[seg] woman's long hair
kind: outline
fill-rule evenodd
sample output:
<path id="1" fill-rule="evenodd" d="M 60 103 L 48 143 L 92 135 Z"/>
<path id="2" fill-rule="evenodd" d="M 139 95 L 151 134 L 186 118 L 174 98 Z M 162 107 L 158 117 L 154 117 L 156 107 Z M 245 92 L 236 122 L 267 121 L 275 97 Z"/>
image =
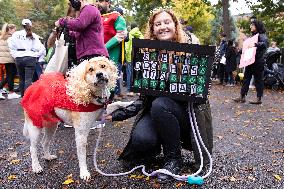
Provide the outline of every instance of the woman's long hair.
<path id="1" fill-rule="evenodd" d="M 261 34 L 266 33 L 266 30 L 262 21 L 256 20 L 254 20 L 250 23 L 253 24 L 255 26 L 257 31 L 255 32 Z"/>
<path id="2" fill-rule="evenodd" d="M 169 14 L 172 18 L 175 24 L 176 32 L 173 41 L 174 42 L 186 43 L 188 41 L 186 37 L 186 35 L 182 29 L 182 27 L 179 21 L 172 10 L 170 9 L 159 8 L 159 9 L 153 11 L 153 12 L 150 16 L 145 33 L 145 39 L 150 39 L 155 40 L 157 39 L 155 35 L 154 34 L 154 21 L 157 15 L 163 12 L 165 12 Z"/>
<path id="3" fill-rule="evenodd" d="M 0 39 L 5 40 L 6 40 L 12 35 L 9 34 L 9 30 L 17 27 L 13 24 L 11 24 L 5 23 L 2 27 L 0 38 Z"/>

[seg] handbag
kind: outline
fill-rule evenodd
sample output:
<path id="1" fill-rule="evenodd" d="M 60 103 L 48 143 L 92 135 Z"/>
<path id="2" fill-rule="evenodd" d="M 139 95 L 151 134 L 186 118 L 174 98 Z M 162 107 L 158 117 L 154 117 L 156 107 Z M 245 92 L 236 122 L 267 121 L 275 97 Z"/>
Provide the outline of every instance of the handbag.
<path id="1" fill-rule="evenodd" d="M 68 46 L 65 42 L 64 38 L 64 34 L 63 33 L 59 36 L 61 37 L 55 42 L 55 51 L 53 55 L 49 61 L 45 70 L 45 73 L 56 72 L 60 72 L 64 74 L 66 74 L 68 66 Z"/>
<path id="2" fill-rule="evenodd" d="M 226 59 L 225 55 L 223 55 L 220 61 L 220 63 L 226 65 Z"/>

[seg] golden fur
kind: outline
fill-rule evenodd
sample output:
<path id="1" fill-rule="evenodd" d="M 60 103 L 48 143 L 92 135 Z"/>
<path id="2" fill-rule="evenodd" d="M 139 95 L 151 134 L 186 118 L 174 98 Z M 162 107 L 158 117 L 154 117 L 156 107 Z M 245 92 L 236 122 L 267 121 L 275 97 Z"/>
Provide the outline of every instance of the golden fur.
<path id="1" fill-rule="evenodd" d="M 73 99 L 75 103 L 85 105 L 92 102 L 93 98 L 93 95 L 98 96 L 105 95 L 107 94 L 102 94 L 101 90 L 105 91 L 109 90 L 115 87 L 116 83 L 117 75 L 117 69 L 113 62 L 108 59 L 104 57 L 95 57 L 88 61 L 84 61 L 74 68 L 67 73 L 68 77 L 67 78 L 67 94 Z M 101 72 L 108 73 L 113 73 L 108 76 L 108 82 L 104 89 L 100 88 L 99 86 L 94 87 L 92 81 L 88 81 L 87 78 L 89 76 L 95 77 L 95 73 Z"/>

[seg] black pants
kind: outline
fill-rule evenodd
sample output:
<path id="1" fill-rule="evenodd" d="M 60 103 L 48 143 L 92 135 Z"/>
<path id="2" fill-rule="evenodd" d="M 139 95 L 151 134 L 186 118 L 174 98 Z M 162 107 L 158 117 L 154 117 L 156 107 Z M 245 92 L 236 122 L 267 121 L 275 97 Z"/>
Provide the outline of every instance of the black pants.
<path id="1" fill-rule="evenodd" d="M 17 57 L 16 60 L 16 64 L 17 68 L 20 78 L 20 83 L 19 87 L 20 87 L 21 96 L 23 96 L 26 89 L 31 85 L 33 77 L 34 74 L 37 61 L 37 58 L 33 57 Z"/>
<path id="2" fill-rule="evenodd" d="M 181 157 L 181 137 L 187 136 L 182 134 L 186 133 L 189 138 L 190 131 L 189 124 L 189 120 L 187 112 L 183 106 L 175 101 L 169 98 L 165 97 L 159 97 L 152 102 L 152 107 L 150 112 L 143 116 L 137 124 L 132 134 L 132 149 L 136 151 L 137 154 L 142 154 L 146 152 L 147 154 L 156 152 L 160 150 L 160 146 L 163 145 L 163 152 L 166 159 L 175 159 Z"/>
<path id="3" fill-rule="evenodd" d="M 227 78 L 228 81 L 226 82 L 229 84 L 234 84 L 234 80 L 233 73 L 232 71 L 228 72 L 227 73 L 228 80 Z"/>
<path id="4" fill-rule="evenodd" d="M 254 75 L 256 91 L 257 93 L 257 97 L 260 97 L 260 99 L 263 95 L 264 85 L 263 76 L 264 72 L 262 68 L 260 67 L 256 67 L 258 66 L 253 64 L 251 65 L 250 65 L 245 68 L 244 79 L 243 84 L 241 90 L 241 94 L 242 96 L 246 96 L 249 90 L 249 87 L 252 76 Z"/>
<path id="5" fill-rule="evenodd" d="M 9 63 L 5 64 L 6 73 L 6 77 L 0 85 L 0 89 L 2 89 L 7 83 L 8 85 L 8 89 L 9 91 L 13 91 L 14 89 L 14 79 L 17 72 L 17 69 L 15 64 L 13 63 Z"/>
<path id="6" fill-rule="evenodd" d="M 225 69 L 226 67 L 226 65 L 219 63 L 218 66 L 218 75 L 220 82 L 221 83 L 225 83 L 223 82 L 227 83 L 228 79 L 227 80 L 228 77 Z"/>

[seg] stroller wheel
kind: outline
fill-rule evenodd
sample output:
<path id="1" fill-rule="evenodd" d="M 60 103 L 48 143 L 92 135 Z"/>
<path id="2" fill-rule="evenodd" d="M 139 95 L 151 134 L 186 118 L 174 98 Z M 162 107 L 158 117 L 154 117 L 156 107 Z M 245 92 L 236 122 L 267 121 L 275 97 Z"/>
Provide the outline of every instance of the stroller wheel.
<path id="1" fill-rule="evenodd" d="M 273 91 L 277 91 L 279 89 L 279 85 L 275 84 L 273 86 L 272 84 L 272 89 Z"/>

